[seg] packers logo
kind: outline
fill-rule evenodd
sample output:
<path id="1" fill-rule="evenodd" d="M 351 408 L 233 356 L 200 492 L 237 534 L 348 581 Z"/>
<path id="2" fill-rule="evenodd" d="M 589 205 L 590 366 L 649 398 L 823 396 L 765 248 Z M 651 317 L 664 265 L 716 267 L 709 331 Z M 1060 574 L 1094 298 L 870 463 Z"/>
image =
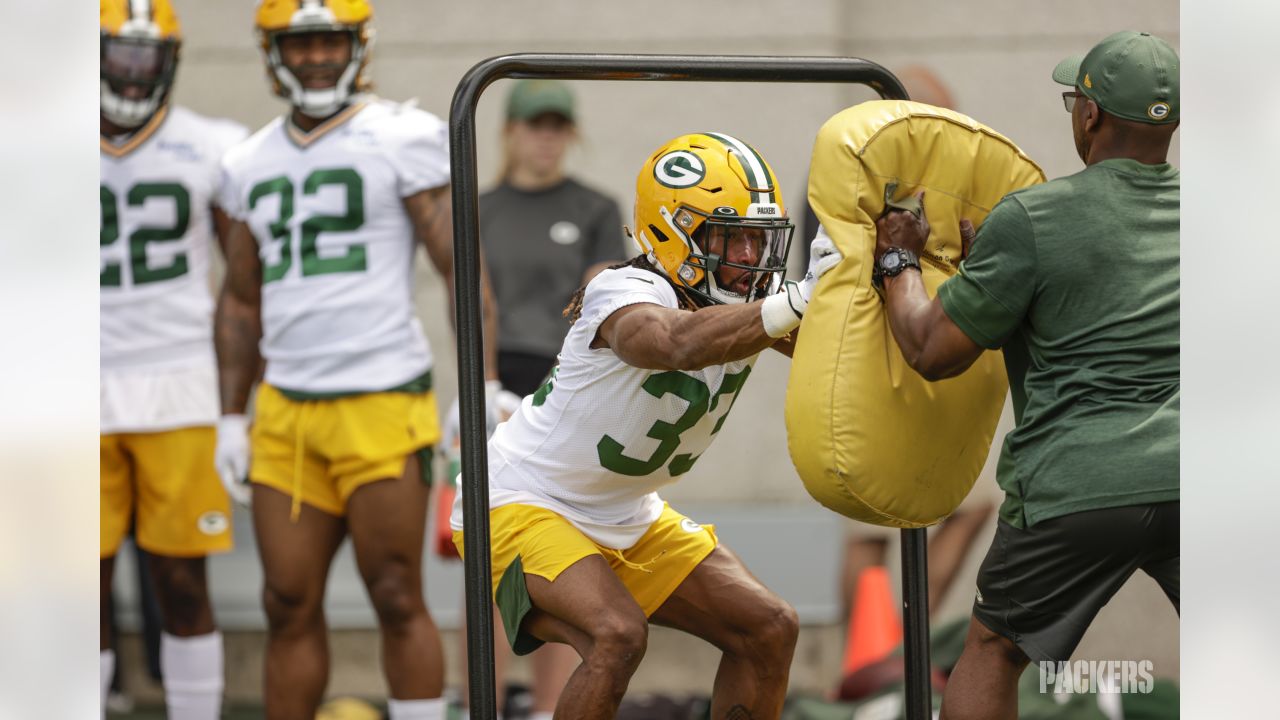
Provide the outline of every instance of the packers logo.
<path id="1" fill-rule="evenodd" d="M 212 536 L 221 534 L 227 531 L 230 522 L 224 513 L 217 511 L 210 511 L 200 515 L 197 521 L 197 527 L 203 534 Z"/>
<path id="2" fill-rule="evenodd" d="M 702 526 L 691 519 L 687 518 L 683 518 L 680 524 L 683 530 L 688 533 L 696 533 L 702 531 Z"/>
<path id="3" fill-rule="evenodd" d="M 1088 73 L 1086 73 L 1083 82 L 1084 87 L 1088 88 L 1092 88 L 1092 84 L 1090 76 Z"/>
<path id="4" fill-rule="evenodd" d="M 1147 110 L 1148 116 L 1155 120 L 1163 120 L 1167 118 L 1171 111 L 1171 107 L 1166 102 L 1155 102 L 1150 105 Z"/>
<path id="5" fill-rule="evenodd" d="M 666 154 L 655 163 L 654 170 L 654 177 L 661 185 L 676 189 L 683 189 L 697 185 L 705 177 L 706 169 L 702 160 L 695 154 L 687 151 L 677 150 Z"/>

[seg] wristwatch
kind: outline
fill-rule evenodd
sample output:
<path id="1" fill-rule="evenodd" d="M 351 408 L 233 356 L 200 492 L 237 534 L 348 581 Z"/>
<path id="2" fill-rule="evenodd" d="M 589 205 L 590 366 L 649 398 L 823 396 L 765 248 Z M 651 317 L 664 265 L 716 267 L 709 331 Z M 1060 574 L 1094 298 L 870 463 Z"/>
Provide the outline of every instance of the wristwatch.
<path id="1" fill-rule="evenodd" d="M 884 277 L 894 277 L 908 268 L 914 268 L 918 271 L 920 267 L 918 256 L 914 253 L 898 247 L 891 247 L 876 262 L 873 274 L 873 281 L 877 286 L 881 285 Z"/>

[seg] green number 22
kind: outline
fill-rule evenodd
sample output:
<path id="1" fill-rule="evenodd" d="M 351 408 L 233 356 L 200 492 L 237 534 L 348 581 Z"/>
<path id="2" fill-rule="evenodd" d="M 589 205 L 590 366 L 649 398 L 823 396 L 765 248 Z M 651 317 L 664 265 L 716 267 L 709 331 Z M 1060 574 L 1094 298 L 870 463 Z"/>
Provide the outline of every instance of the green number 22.
<path id="1" fill-rule="evenodd" d="M 366 269 L 366 246 L 358 242 L 349 245 L 343 255 L 331 257 L 321 257 L 318 252 L 318 237 L 321 232 L 349 232 L 359 229 L 364 223 L 363 181 L 360 175 L 352 168 L 316 169 L 305 178 L 302 191 L 304 195 L 314 195 L 324 185 L 338 185 L 346 190 L 346 212 L 339 216 L 311 216 L 301 224 L 298 243 L 301 257 L 301 274 L 305 277 L 332 273 L 361 272 Z M 293 262 L 293 253 L 290 247 L 292 236 L 290 225 L 294 210 L 295 190 L 293 183 L 287 176 L 280 176 L 255 184 L 249 193 L 248 204 L 251 211 L 263 197 L 279 195 L 279 211 L 276 220 L 268 225 L 272 240 L 280 244 L 279 260 L 262 268 L 262 283 L 266 284 L 280 279 L 286 274 Z"/>
<path id="2" fill-rule="evenodd" d="M 173 199 L 175 219 L 170 227 L 140 227 L 129 235 L 129 263 L 134 285 L 141 285 L 179 277 L 189 272 L 188 259 L 186 253 L 177 253 L 169 264 L 159 267 L 149 267 L 147 250 L 150 244 L 180 240 L 186 235 L 190 219 L 190 195 L 182 185 L 169 183 L 140 183 L 133 186 L 126 195 L 126 202 L 131 207 L 141 207 L 150 199 Z M 100 189 L 101 216 L 100 247 L 111 246 L 120 236 L 118 198 L 111 189 L 104 185 Z M 100 287 L 119 287 L 122 283 L 122 265 L 112 261 L 100 270 Z"/>
<path id="3" fill-rule="evenodd" d="M 670 461 L 668 468 L 673 476 L 683 475 L 692 468 L 698 457 L 683 453 L 671 458 L 680 445 L 680 435 L 694 426 L 709 412 L 715 410 L 724 396 L 730 396 L 728 407 L 711 432 L 713 436 L 720 430 L 751 370 L 749 366 L 738 373 L 727 373 L 714 396 L 704 381 L 677 371 L 669 371 L 648 376 L 641 388 L 658 399 L 670 393 L 689 402 L 686 410 L 673 424 L 660 420 L 654 422 L 647 432 L 647 436 L 661 442 L 648 458 L 638 459 L 625 454 L 623 444 L 606 434 L 597 444 L 598 455 L 602 466 L 614 472 L 629 476 L 644 476 L 652 473 Z"/>

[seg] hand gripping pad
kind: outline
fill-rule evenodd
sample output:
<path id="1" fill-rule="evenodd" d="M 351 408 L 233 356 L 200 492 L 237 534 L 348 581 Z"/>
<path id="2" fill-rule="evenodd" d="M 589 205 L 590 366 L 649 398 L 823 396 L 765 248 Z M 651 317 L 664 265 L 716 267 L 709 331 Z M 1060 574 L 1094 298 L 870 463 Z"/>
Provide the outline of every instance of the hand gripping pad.
<path id="1" fill-rule="evenodd" d="M 929 383 L 908 366 L 892 336 L 881 299 L 871 283 L 876 220 L 885 209 L 887 185 L 897 200 L 923 189 L 931 235 L 920 262 L 929 296 L 955 271 L 960 259 L 959 219 L 965 217 L 979 227 L 993 206 L 1008 192 L 1044 181 L 1043 171 L 1008 139 L 960 113 L 909 101 L 870 101 L 845 110 L 825 122 L 816 139 L 811 163 L 808 197 L 816 215 L 846 259 L 823 276 L 806 311 L 792 365 L 786 404 L 789 454 L 810 494 L 823 505 L 848 517 L 875 524 L 903 528 L 933 525 L 952 513 L 969 492 L 986 459 L 1008 387 L 1001 354 L 988 351 L 960 377 Z"/>

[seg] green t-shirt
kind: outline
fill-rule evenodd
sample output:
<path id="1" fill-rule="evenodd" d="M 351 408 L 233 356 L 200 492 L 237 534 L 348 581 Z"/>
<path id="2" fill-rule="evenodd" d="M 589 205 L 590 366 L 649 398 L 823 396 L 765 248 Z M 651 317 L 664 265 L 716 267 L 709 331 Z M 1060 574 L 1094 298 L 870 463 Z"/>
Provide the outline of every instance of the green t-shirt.
<path id="1" fill-rule="evenodd" d="M 1101 161 L 1076 174 L 1009 194 L 991 211 L 959 273 L 941 286 L 938 295 L 949 318 L 981 347 L 1003 350 L 1017 425 L 1006 437 L 996 473 L 1006 495 L 1000 517 L 1017 528 L 1078 511 L 1177 500 L 1179 496 L 1179 282 L 1180 173 L 1168 164 L 1146 165 L 1125 158 Z"/>

